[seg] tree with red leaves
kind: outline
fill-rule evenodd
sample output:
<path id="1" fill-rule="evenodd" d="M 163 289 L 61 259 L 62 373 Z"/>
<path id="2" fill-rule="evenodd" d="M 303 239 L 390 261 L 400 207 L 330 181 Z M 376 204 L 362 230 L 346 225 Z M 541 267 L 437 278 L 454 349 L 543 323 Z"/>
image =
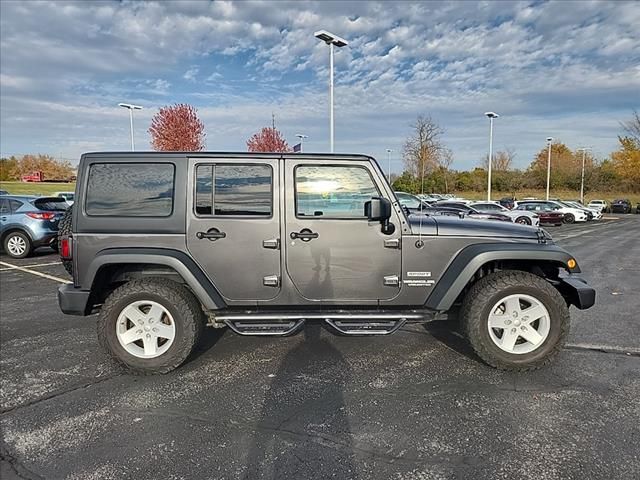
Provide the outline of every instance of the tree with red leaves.
<path id="1" fill-rule="evenodd" d="M 154 115 L 149 131 L 152 138 L 152 147 L 157 151 L 200 151 L 204 149 L 204 142 L 205 136 L 204 125 L 197 115 L 197 111 L 193 106 L 186 104 L 175 104 L 175 105 L 163 107 Z"/>
<path id="2" fill-rule="evenodd" d="M 291 149 L 278 130 L 274 127 L 263 127 L 261 131 L 255 134 L 246 142 L 249 152 L 291 152 Z"/>

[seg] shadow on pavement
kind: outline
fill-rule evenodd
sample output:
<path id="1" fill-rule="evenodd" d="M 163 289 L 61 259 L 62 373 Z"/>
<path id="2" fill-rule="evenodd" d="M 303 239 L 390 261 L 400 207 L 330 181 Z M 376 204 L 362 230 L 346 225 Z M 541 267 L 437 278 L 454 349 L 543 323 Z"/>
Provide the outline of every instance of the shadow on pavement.
<path id="1" fill-rule="evenodd" d="M 261 412 L 248 453 L 244 479 L 268 478 L 272 479 L 295 478 L 326 478 L 329 469 L 332 478 L 349 479 L 356 478 L 350 428 L 343 395 L 343 388 L 351 373 L 349 366 L 341 354 L 328 340 L 321 338 L 322 328 L 318 325 L 307 325 L 304 331 L 304 340 L 288 353 L 281 362 L 266 393 Z"/>

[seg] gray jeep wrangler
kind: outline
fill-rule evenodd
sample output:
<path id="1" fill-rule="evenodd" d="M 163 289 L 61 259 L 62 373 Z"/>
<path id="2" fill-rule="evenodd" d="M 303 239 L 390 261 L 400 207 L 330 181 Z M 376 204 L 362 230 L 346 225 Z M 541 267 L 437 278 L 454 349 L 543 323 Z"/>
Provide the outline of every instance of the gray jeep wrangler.
<path id="1" fill-rule="evenodd" d="M 189 357 L 205 326 L 226 327 L 241 335 L 292 335 L 307 322 L 322 322 L 343 335 L 382 335 L 392 333 L 408 322 L 424 322 L 456 316 L 477 356 L 497 369 L 528 370 L 544 365 L 559 351 L 569 332 L 569 305 L 582 309 L 593 306 L 596 292 L 580 279 L 576 259 L 555 244 L 545 230 L 516 224 L 442 216 L 410 215 L 401 207 L 374 158 L 363 155 L 129 152 L 84 154 L 80 160 L 75 204 L 60 225 L 59 250 L 74 282 L 58 289 L 59 306 L 66 314 L 87 315 L 99 311 L 98 338 L 108 353 L 131 370 L 142 373 L 163 373 L 175 369 Z"/>

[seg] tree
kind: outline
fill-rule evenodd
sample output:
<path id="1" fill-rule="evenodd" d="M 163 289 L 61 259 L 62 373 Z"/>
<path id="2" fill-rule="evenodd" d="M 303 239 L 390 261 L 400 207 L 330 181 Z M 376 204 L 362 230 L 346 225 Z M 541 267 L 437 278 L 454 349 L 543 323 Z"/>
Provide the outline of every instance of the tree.
<path id="1" fill-rule="evenodd" d="M 264 127 L 257 133 L 252 136 L 246 143 L 249 152 L 290 152 L 291 149 L 278 130 L 274 127 Z"/>
<path id="2" fill-rule="evenodd" d="M 635 140 L 636 144 L 640 146 L 640 115 L 638 111 L 634 110 L 632 119 L 625 122 L 621 122 L 621 126 L 628 135 L 630 137 Z"/>
<path id="3" fill-rule="evenodd" d="M 617 174 L 630 189 L 637 189 L 640 184 L 640 141 L 630 137 L 623 137 L 619 136 L 618 139 L 620 144 L 620 148 L 611 154 L 611 157 L 614 169 Z"/>
<path id="4" fill-rule="evenodd" d="M 411 126 L 413 133 L 407 138 L 403 147 L 403 160 L 406 169 L 418 178 L 431 173 L 444 164 L 449 168 L 451 162 L 446 158 L 450 153 L 441 140 L 444 131 L 431 117 L 427 117 L 420 115 Z"/>
<path id="5" fill-rule="evenodd" d="M 204 129 L 204 125 L 198 117 L 196 108 L 187 104 L 175 104 L 175 105 L 163 107 L 153 117 L 149 131 L 152 138 L 152 147 L 158 151 L 200 151 L 204 149 L 205 134 Z"/>
<path id="6" fill-rule="evenodd" d="M 503 151 L 496 152 L 493 156 L 492 171 L 507 171 L 511 169 L 514 160 L 516 155 L 514 149 L 508 148 Z M 482 160 L 481 165 L 483 169 L 488 170 L 488 153 Z"/>

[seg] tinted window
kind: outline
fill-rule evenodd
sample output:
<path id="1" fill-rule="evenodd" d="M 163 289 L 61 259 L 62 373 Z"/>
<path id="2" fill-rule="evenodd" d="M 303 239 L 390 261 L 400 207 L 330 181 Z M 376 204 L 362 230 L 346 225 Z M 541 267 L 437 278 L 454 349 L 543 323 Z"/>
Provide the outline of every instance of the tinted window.
<path id="1" fill-rule="evenodd" d="M 37 199 L 32 202 L 34 206 L 40 210 L 51 211 L 65 211 L 69 206 L 67 202 L 62 198 L 47 198 L 43 199 Z"/>
<path id="2" fill-rule="evenodd" d="M 10 213 L 9 202 L 5 199 L 0 199 L 0 214 L 6 214 Z"/>
<path id="3" fill-rule="evenodd" d="M 174 165 L 165 163 L 106 163 L 91 165 L 88 178 L 86 200 L 86 211 L 88 215 L 117 216 L 139 216 L 156 217 L 169 216 L 173 208 L 174 178 L 175 169 Z"/>
<path id="4" fill-rule="evenodd" d="M 15 212 L 24 205 L 24 203 L 20 201 L 14 199 L 10 199 L 9 201 L 10 207 L 12 212 Z"/>
<path id="5" fill-rule="evenodd" d="M 272 212 L 272 168 L 267 165 L 230 165 L 219 164 L 215 165 L 198 165 L 196 173 L 196 192 L 195 207 L 197 215 L 236 216 L 270 216 Z"/>
<path id="6" fill-rule="evenodd" d="M 367 170 L 361 167 L 343 166 L 298 166 L 295 172 L 296 196 L 296 215 L 302 217 L 365 218 L 364 211 L 364 203 L 374 196 L 378 196 L 378 192 Z"/>
<path id="7" fill-rule="evenodd" d="M 501 207 L 495 204 L 474 204 L 473 207 L 478 210 L 483 211 L 501 211 L 502 209 Z"/>

